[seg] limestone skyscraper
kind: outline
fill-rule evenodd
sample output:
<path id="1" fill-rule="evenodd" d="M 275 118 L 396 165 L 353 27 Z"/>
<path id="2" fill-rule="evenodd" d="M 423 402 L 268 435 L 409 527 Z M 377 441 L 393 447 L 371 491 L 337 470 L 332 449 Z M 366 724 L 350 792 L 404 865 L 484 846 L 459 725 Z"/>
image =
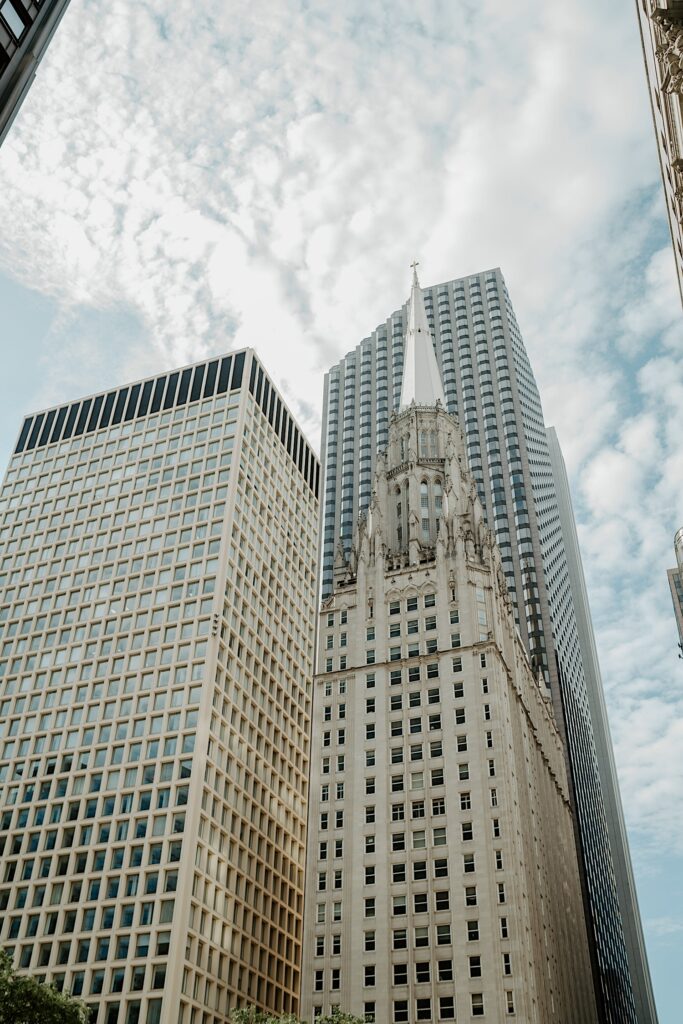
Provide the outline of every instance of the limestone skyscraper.
<path id="1" fill-rule="evenodd" d="M 499 550 L 484 515 L 458 421 L 447 410 L 422 295 L 415 275 L 409 307 L 399 408 L 389 422 L 387 444 L 377 460 L 369 505 L 355 525 L 350 548 L 338 544 L 330 593 L 323 601 L 318 628 L 318 673 L 315 680 L 302 1007 L 308 1020 L 338 1004 L 381 1023 L 517 1018 L 531 1024 L 598 1021 L 563 748 L 540 665 L 533 666 L 517 629 Z"/>
<path id="2" fill-rule="evenodd" d="M 599 673 L 585 599 L 573 593 L 580 575 L 570 569 L 569 559 L 580 560 L 577 547 L 568 554 L 564 533 L 569 516 L 559 502 L 558 459 L 553 459 L 536 382 L 501 271 L 495 269 L 422 289 L 425 313 L 440 371 L 446 410 L 456 416 L 464 434 L 467 463 L 477 488 L 485 520 L 495 535 L 518 629 L 535 671 L 544 681 L 553 704 L 555 720 L 565 746 L 600 1017 L 611 1024 L 654 1024 L 656 1016 L 629 858 L 608 731 L 592 718 L 592 708 L 603 706 Z M 322 502 L 322 594 L 329 597 L 333 589 L 335 560 L 341 551 L 348 557 L 357 518 L 369 507 L 378 454 L 388 447 L 391 416 L 399 408 L 404 374 L 404 341 L 409 306 L 398 309 L 330 370 L 325 381 L 321 456 L 324 474 Z"/>

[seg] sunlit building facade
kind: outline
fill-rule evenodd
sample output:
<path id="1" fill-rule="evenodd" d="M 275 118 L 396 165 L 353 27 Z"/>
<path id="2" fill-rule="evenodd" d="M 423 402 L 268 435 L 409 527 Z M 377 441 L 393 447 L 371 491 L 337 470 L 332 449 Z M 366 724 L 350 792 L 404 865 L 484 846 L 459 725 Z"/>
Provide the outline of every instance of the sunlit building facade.
<path id="1" fill-rule="evenodd" d="M 534 670 L 518 632 L 499 553 L 468 468 L 463 436 L 457 419 L 447 413 L 419 285 L 415 279 L 410 305 L 400 408 L 389 421 L 387 446 L 377 459 L 370 504 L 355 527 L 349 551 L 338 545 L 331 589 L 320 612 L 311 753 L 311 783 L 302 1001 L 303 1016 L 311 1021 L 338 1005 L 382 1024 L 468 1020 L 522 1020 L 530 1024 L 598 1021 L 563 748 L 542 672 Z"/>
<path id="2" fill-rule="evenodd" d="M 224 1024 L 229 1008 L 249 1003 L 279 1012 L 297 1012 L 301 947 L 310 693 L 313 662 L 319 463 L 252 350 L 244 350 L 26 417 L 0 496 L 0 944 L 11 952 L 17 967 L 84 998 L 96 1024 Z"/>

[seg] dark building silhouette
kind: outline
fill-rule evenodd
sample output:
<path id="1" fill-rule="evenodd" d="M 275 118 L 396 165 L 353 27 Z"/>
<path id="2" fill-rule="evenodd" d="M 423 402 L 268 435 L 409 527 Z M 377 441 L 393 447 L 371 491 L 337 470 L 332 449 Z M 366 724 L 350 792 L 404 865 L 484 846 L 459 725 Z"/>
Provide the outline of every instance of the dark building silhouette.
<path id="1" fill-rule="evenodd" d="M 68 0 L 0 0 L 0 145 L 3 141 L 33 81 L 39 64 L 68 4 Z"/>

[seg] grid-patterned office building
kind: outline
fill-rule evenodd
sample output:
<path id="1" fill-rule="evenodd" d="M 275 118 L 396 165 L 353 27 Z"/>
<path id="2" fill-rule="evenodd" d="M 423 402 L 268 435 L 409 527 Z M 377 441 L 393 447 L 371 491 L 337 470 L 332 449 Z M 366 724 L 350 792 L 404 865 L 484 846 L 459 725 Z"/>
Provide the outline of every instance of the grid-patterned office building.
<path id="1" fill-rule="evenodd" d="M 84 998 L 96 1024 L 224 1024 L 229 1007 L 248 1003 L 286 1013 L 298 1009 L 308 757 L 307 744 L 313 655 L 319 464 L 253 351 L 248 349 L 26 417 L 0 497 L 0 944 L 11 951 L 17 966 Z"/>
<path id="2" fill-rule="evenodd" d="M 545 426 L 539 394 L 503 277 L 499 268 L 423 289 L 426 314 L 432 331 L 448 411 L 457 416 L 465 435 L 467 458 L 488 521 L 495 534 L 520 633 L 536 670 L 541 671 L 552 697 L 557 723 L 566 744 L 581 854 L 586 908 L 591 925 L 593 962 L 601 1014 L 606 1022 L 642 1024 L 655 1020 L 648 971 L 642 948 L 628 938 L 641 932 L 638 912 L 628 878 L 615 872 L 610 844 L 623 841 L 624 836 L 610 835 L 602 793 L 603 784 L 618 790 L 611 762 L 600 760 L 594 739 L 586 677 Z M 335 555 L 339 545 L 348 553 L 357 514 L 369 504 L 377 451 L 387 447 L 390 415 L 399 405 L 402 378 L 406 306 L 396 311 L 326 374 L 321 455 L 324 471 L 321 548 L 323 597 L 332 592 Z M 636 1004 L 633 990 L 650 993 Z M 625 941 L 622 917 L 631 919 Z"/>
<path id="3" fill-rule="evenodd" d="M 69 0 L 0 0 L 0 145 L 4 139 L 35 77 L 38 65 L 67 7 Z"/>

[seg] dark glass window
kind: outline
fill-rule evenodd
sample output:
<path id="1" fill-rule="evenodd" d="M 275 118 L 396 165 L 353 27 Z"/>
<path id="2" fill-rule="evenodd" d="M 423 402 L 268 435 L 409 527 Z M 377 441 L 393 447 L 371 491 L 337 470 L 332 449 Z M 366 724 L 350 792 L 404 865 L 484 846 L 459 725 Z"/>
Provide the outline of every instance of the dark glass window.
<path id="1" fill-rule="evenodd" d="M 33 420 L 29 416 L 24 422 L 15 451 L 17 453 L 22 452 L 26 443 Z"/>
<path id="2" fill-rule="evenodd" d="M 148 410 L 153 385 L 153 381 L 149 380 L 142 385 L 142 393 L 137 414 L 139 417 L 145 415 Z"/>
<path id="3" fill-rule="evenodd" d="M 116 395 L 116 392 L 110 392 L 106 397 L 100 423 L 100 429 L 107 427 L 109 424 L 112 410 Z"/>
<path id="4" fill-rule="evenodd" d="M 41 413 L 35 418 L 27 446 L 30 449 L 34 448 L 37 442 L 40 430 L 45 414 Z"/>
<path id="5" fill-rule="evenodd" d="M 180 382 L 176 404 L 181 405 L 186 404 L 189 391 L 190 383 L 192 372 L 191 368 L 187 368 L 181 373 Z"/>
<path id="6" fill-rule="evenodd" d="M 201 392 L 205 368 L 204 364 L 200 366 L 195 367 L 190 396 L 190 401 L 193 402 L 197 400 L 201 397 Z"/>
<path id="7" fill-rule="evenodd" d="M 77 436 L 84 432 L 89 411 L 92 404 L 92 399 L 87 399 L 83 401 L 76 425 L 74 429 L 74 434 Z"/>
<path id="8" fill-rule="evenodd" d="M 118 393 L 112 416 L 112 424 L 116 424 L 120 423 L 122 418 L 125 404 L 128 394 L 128 388 L 122 388 Z"/>
<path id="9" fill-rule="evenodd" d="M 169 375 L 167 388 L 163 404 L 163 408 L 166 409 L 173 407 L 179 377 L 179 373 L 176 372 Z"/>
<path id="10" fill-rule="evenodd" d="M 125 409 L 124 420 L 128 421 L 132 420 L 136 412 L 137 403 L 141 387 L 140 383 L 131 387 L 129 398 Z"/>
<path id="11" fill-rule="evenodd" d="M 46 415 L 38 444 L 42 446 L 47 443 L 50 430 L 57 410 L 50 410 Z"/>
<path id="12" fill-rule="evenodd" d="M 93 431 L 97 426 L 100 412 L 104 399 L 104 395 L 99 395 L 94 399 L 86 430 L 88 432 Z"/>
<path id="13" fill-rule="evenodd" d="M 163 377 L 156 380 L 152 397 L 151 412 L 154 413 L 158 412 L 161 406 L 161 402 L 165 384 L 167 379 Z"/>
<path id="14" fill-rule="evenodd" d="M 217 373 L 219 364 L 217 359 L 208 364 L 206 368 L 206 374 L 204 386 L 203 397 L 211 397 L 214 393 Z"/>
<path id="15" fill-rule="evenodd" d="M 64 421 L 68 410 L 68 406 L 64 406 L 59 409 L 50 440 L 52 443 L 59 439 Z"/>
<path id="16" fill-rule="evenodd" d="M 71 405 L 68 415 L 62 439 L 67 439 L 71 437 L 78 412 L 79 404 L 76 402 Z"/>
<path id="17" fill-rule="evenodd" d="M 226 392 L 228 388 L 229 379 L 232 362 L 232 357 L 229 356 L 222 359 L 221 363 L 217 389 L 217 394 L 221 394 Z M 249 388 L 253 392 L 253 383 L 255 360 L 252 363 L 252 373 L 251 371 L 252 383 Z"/>
<path id="18" fill-rule="evenodd" d="M 236 354 L 235 358 L 231 390 L 236 390 L 241 388 L 245 354 L 243 352 Z"/>

